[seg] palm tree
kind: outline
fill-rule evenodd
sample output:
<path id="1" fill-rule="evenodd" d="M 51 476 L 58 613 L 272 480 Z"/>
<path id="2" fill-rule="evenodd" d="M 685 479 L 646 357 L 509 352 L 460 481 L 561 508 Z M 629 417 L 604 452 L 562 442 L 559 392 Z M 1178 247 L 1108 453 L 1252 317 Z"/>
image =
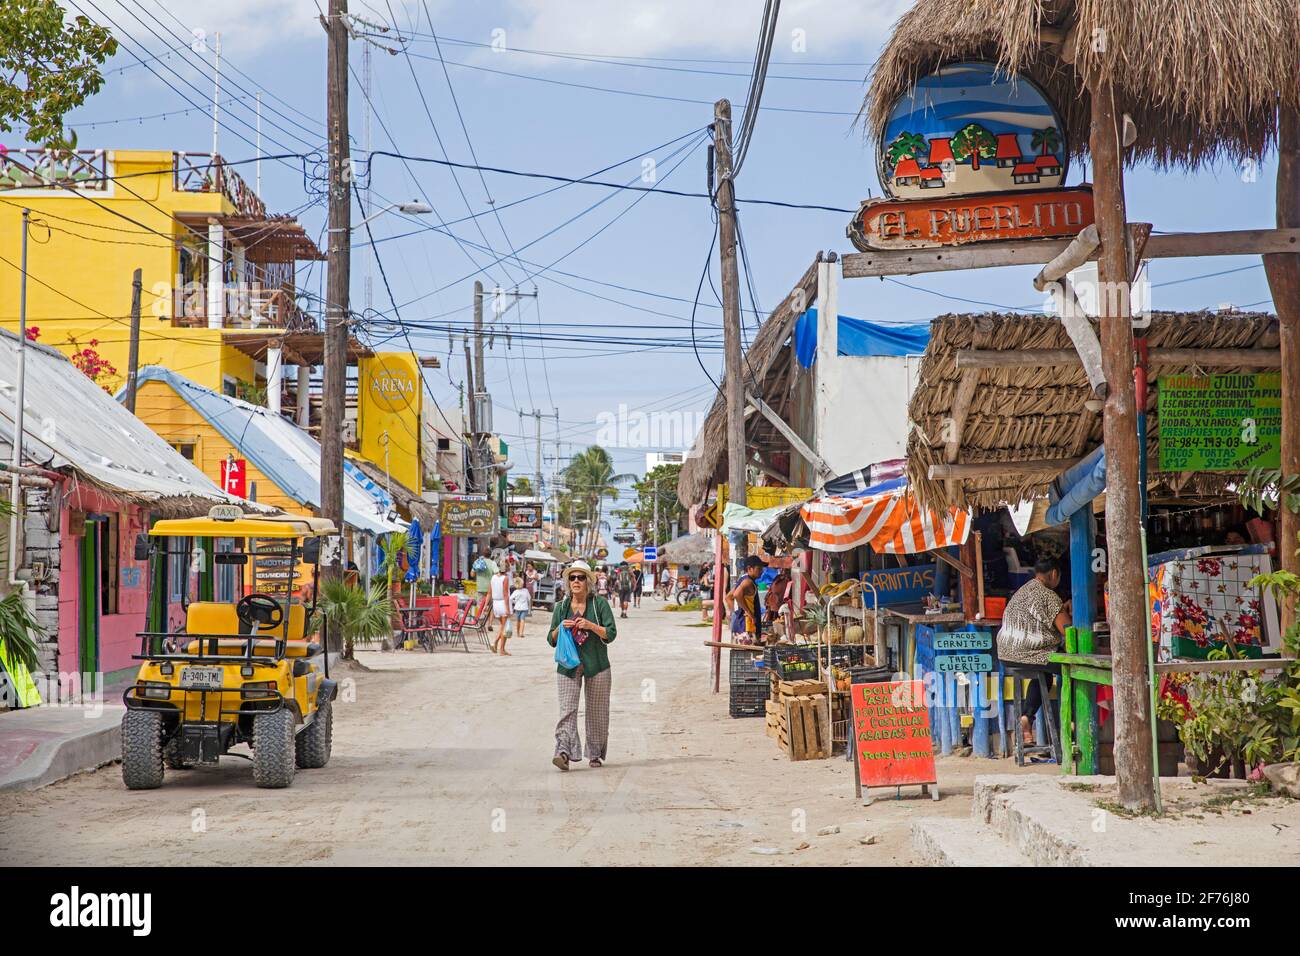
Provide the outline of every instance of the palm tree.
<path id="1" fill-rule="evenodd" d="M 363 586 L 352 586 L 340 581 L 331 580 L 323 583 L 313 622 L 313 630 L 319 630 L 321 620 L 328 621 L 332 637 L 342 637 L 343 658 L 353 659 L 356 642 L 369 643 L 391 633 L 392 602 L 383 582 L 375 582 L 368 593 Z"/>
<path id="2" fill-rule="evenodd" d="M 918 154 L 926 149 L 926 141 L 923 135 L 904 131 L 890 143 L 887 149 L 886 158 L 891 168 L 896 167 L 901 160 L 908 157 L 915 158 Z"/>
<path id="3" fill-rule="evenodd" d="M 606 450 L 596 444 L 574 457 L 563 473 L 569 492 L 577 502 L 585 505 L 588 513 L 592 518 L 588 526 L 585 551 L 594 550 L 602 522 L 604 500 L 617 498 L 619 494 L 618 484 L 633 480 L 636 475 L 628 474 L 616 474 L 612 458 Z"/>
<path id="4" fill-rule="evenodd" d="M 1056 127 L 1051 126 L 1034 131 L 1031 138 L 1031 147 L 1039 150 L 1041 155 L 1055 152 L 1060 146 L 1060 134 Z"/>

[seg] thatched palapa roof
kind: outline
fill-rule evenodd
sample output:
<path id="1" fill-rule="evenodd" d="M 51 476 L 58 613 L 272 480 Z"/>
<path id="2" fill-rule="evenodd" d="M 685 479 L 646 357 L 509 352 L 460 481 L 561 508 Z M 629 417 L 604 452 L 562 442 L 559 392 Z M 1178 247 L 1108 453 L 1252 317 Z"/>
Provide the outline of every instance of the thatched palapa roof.
<path id="1" fill-rule="evenodd" d="M 793 332 L 795 321 L 807 305 L 815 301 L 819 257 L 808 268 L 789 294 L 764 322 L 744 357 L 742 370 L 746 388 L 754 389 L 762 398 L 780 390 L 778 385 L 790 371 L 788 355 L 783 363 L 781 352 Z M 724 471 L 727 446 L 726 376 L 679 474 L 678 497 L 684 507 L 704 502 L 710 487 L 719 480 L 718 470 Z M 755 447 L 780 439 L 763 415 L 751 415 L 745 426 L 747 447 Z"/>
<path id="2" fill-rule="evenodd" d="M 1080 363 L 1000 368 L 960 368 L 958 352 L 1005 353 L 1027 350 L 1074 350 L 1060 319 L 1049 315 L 985 314 L 941 316 L 932 321 L 930 342 L 922 358 L 918 385 L 909 404 L 910 433 L 907 457 L 907 474 L 920 501 L 934 509 L 951 505 L 995 507 L 1045 495 L 1059 467 L 1033 474 L 1015 473 L 1012 467 L 988 476 L 931 480 L 930 465 L 948 462 L 946 440 L 959 435 L 955 464 L 1061 461 L 1079 458 L 1102 443 L 1102 415 L 1085 405 L 1093 395 Z M 1153 494 L 1164 496 L 1210 497 L 1222 494 L 1233 472 L 1175 474 L 1159 472 L 1156 378 L 1161 375 L 1261 371 L 1262 365 L 1200 369 L 1182 356 L 1173 364 L 1162 360 L 1161 349 L 1255 349 L 1278 355 L 1277 320 L 1264 313 L 1153 312 L 1146 336 L 1152 355 L 1148 409 L 1148 457 Z M 968 378 L 968 412 L 961 414 L 963 377 Z"/>
<path id="3" fill-rule="evenodd" d="M 900 19 L 873 70 L 863 109 L 867 135 L 878 143 L 894 102 L 921 77 L 942 65 L 963 60 L 994 61 L 1002 71 L 1023 73 L 1039 85 L 1057 107 L 1074 157 L 1087 153 L 1090 123 L 1089 84 L 1100 77 L 1114 84 L 1117 113 L 1129 113 L 1137 126 L 1137 138 L 1126 160 L 1192 168 L 1223 158 L 1235 161 L 1260 157 L 1276 143 L 1278 99 L 1300 108 L 1300 17 L 1295 0 L 1238 0 L 1232 3 L 1211 3 L 1204 0 L 962 0 L 920 0 Z"/>

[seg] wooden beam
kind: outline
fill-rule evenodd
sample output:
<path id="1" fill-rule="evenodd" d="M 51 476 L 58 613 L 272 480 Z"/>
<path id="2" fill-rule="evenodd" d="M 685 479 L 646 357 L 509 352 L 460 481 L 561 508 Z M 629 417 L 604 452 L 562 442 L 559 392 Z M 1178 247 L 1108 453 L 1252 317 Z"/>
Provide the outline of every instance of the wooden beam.
<path id="1" fill-rule="evenodd" d="M 791 447 L 812 465 L 822 479 L 834 477 L 834 474 L 822 458 L 813 451 L 787 423 L 783 420 L 760 398 L 751 393 L 747 397 L 748 402 L 754 405 L 758 410 L 789 443 Z"/>
<path id="2" fill-rule="evenodd" d="M 1095 223 L 1086 227 L 1071 241 L 1061 253 L 1045 264 L 1033 281 L 1036 291 L 1044 291 L 1049 283 L 1059 280 L 1072 270 L 1082 265 L 1092 257 L 1100 243 Z"/>
<path id="3" fill-rule="evenodd" d="M 1239 349 L 1153 348 L 1149 351 L 1149 364 L 1156 365 L 1198 366 L 1204 368 L 1244 367 L 1257 368 L 1279 368 L 1281 364 L 1281 351 L 1266 349 Z M 964 374 L 967 370 L 1063 367 L 1078 367 L 1081 363 L 1078 353 L 1072 349 L 1040 349 L 1004 350 L 964 349 L 956 351 L 956 366 Z"/>
<path id="4" fill-rule="evenodd" d="M 971 577 L 974 573 L 969 565 L 958 558 L 954 558 L 947 553 L 946 549 L 939 548 L 933 551 L 933 555 L 941 562 L 947 564 L 956 570 L 964 577 Z"/>
<path id="5" fill-rule="evenodd" d="M 1081 459 L 1075 458 L 1049 459 L 996 462 L 962 463 L 935 463 L 930 465 L 927 476 L 932 480 L 977 478 L 1037 474 L 1055 474 L 1077 463 Z"/>
<path id="6" fill-rule="evenodd" d="M 952 407 L 949 426 L 949 432 L 945 445 L 945 459 L 948 464 L 955 463 L 958 457 L 970 408 L 979 380 L 979 369 L 967 369 L 962 371 Z M 947 481 L 947 492 L 950 498 L 955 497 L 957 491 L 955 478 Z"/>
<path id="7" fill-rule="evenodd" d="M 1060 255 L 1074 239 L 1031 239 L 1001 242 L 973 243 L 961 246 L 929 249 L 884 250 L 867 253 L 853 253 L 842 256 L 842 276 L 848 279 L 1024 265 L 1042 265 Z M 1151 235 L 1143 256 L 1148 259 L 1300 252 L 1300 227 L 1162 235 Z"/>

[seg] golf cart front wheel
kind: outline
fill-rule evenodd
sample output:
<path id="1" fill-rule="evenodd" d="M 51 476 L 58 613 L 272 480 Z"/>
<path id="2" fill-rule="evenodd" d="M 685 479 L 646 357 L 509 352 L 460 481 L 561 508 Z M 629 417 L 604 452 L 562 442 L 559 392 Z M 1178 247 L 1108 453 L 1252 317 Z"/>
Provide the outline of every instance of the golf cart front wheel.
<path id="1" fill-rule="evenodd" d="M 291 785 L 295 771 L 295 741 L 293 712 L 283 707 L 276 711 L 259 714 L 254 718 L 253 733 L 253 762 L 254 780 L 257 786 L 263 788 L 284 788 Z"/>
<path id="2" fill-rule="evenodd" d="M 124 713 L 121 727 L 122 773 L 124 782 L 128 789 L 136 790 L 159 788 L 163 782 L 164 770 L 162 739 L 162 714 L 156 711 L 129 709 Z"/>

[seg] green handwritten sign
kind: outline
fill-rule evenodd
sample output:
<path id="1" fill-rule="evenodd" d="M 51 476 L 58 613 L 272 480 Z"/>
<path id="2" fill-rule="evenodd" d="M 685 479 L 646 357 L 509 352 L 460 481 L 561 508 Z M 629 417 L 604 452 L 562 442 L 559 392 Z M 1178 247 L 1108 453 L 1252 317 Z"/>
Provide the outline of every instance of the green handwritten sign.
<path id="1" fill-rule="evenodd" d="M 1159 465 L 1161 471 L 1242 471 L 1254 467 L 1280 468 L 1281 408 L 1280 373 L 1264 373 L 1161 376 L 1158 381 Z"/>

